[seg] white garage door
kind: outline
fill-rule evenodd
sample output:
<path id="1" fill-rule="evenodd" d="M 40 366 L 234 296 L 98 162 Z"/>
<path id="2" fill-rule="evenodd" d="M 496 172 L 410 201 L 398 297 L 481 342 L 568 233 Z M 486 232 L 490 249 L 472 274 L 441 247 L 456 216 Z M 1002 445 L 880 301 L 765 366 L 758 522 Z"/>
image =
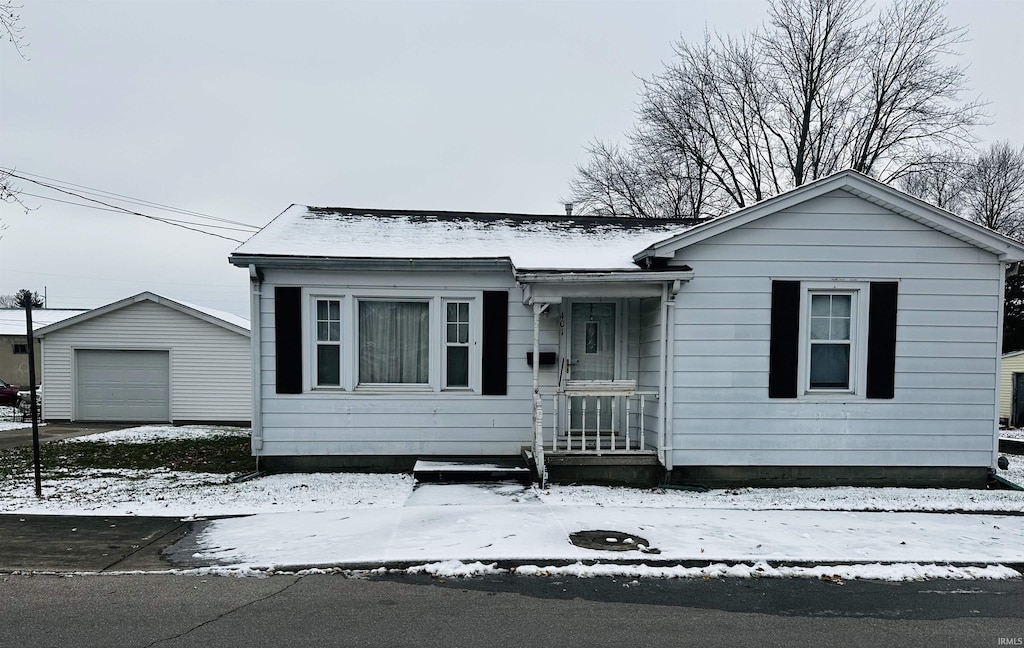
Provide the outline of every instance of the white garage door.
<path id="1" fill-rule="evenodd" d="M 77 350 L 76 355 L 76 419 L 84 421 L 148 421 L 165 422 L 170 420 L 169 409 L 169 355 L 167 351 Z"/>

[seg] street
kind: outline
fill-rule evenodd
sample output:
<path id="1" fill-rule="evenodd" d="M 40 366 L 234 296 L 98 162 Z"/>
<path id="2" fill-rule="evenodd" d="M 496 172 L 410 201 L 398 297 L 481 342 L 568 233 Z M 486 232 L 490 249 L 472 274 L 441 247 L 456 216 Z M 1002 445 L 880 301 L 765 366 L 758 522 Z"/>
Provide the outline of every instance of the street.
<path id="1" fill-rule="evenodd" d="M 424 648 L 462 646 L 779 646 L 832 644 L 858 646 L 980 646 L 1019 645 L 1024 634 L 1024 581 L 829 582 L 804 579 L 640 580 L 497 576 L 468 579 L 436 579 L 426 576 L 383 576 L 352 578 L 331 574 L 258 578 L 165 575 L 51 576 L 3 575 L 0 579 L 0 646 L 35 647 L 322 646 L 415 646 Z"/>

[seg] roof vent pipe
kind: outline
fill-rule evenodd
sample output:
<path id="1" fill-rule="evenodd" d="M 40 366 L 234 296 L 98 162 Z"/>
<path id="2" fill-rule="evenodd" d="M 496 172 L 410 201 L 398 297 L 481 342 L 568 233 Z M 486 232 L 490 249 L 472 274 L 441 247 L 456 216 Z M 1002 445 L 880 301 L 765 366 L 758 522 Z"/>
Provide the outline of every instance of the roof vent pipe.
<path id="1" fill-rule="evenodd" d="M 574 204 L 570 202 L 568 203 L 564 203 L 564 205 L 566 216 L 572 216 L 572 215 Z"/>

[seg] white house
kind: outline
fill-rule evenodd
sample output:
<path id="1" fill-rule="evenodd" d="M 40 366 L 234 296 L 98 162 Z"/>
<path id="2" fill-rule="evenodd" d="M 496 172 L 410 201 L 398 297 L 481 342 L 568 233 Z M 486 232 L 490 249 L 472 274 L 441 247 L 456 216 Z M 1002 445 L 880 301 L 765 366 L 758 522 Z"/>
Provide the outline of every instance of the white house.
<path id="1" fill-rule="evenodd" d="M 231 254 L 230 262 L 250 270 L 254 353 L 253 452 L 264 467 L 410 467 L 416 458 L 516 456 L 525 451 L 543 479 L 671 480 L 678 483 L 849 483 L 980 484 L 995 465 L 1003 282 L 1007 267 L 1024 259 L 1022 245 L 854 172 L 845 171 L 701 225 L 671 221 L 291 207 Z"/>
<path id="2" fill-rule="evenodd" d="M 191 422 L 248 423 L 251 410 L 251 352 L 248 321 L 234 315 L 144 292 L 41 328 L 34 333 L 42 339 L 43 419 L 53 421 L 114 421 L 187 423 Z"/>

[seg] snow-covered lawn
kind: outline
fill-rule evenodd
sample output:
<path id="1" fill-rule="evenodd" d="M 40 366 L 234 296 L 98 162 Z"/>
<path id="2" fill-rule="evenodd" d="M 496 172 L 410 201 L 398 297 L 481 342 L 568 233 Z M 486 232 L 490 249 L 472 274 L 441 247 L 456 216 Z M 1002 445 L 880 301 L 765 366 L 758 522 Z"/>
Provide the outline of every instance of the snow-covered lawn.
<path id="1" fill-rule="evenodd" d="M 227 436 L 250 436 L 250 428 L 225 427 L 196 425 L 173 426 L 169 425 L 148 425 L 125 429 L 74 437 L 64 440 L 69 443 L 82 442 L 128 443 L 146 443 L 164 440 L 196 440 Z"/>
<path id="2" fill-rule="evenodd" d="M 238 482 L 231 481 L 231 475 L 160 470 L 96 470 L 56 475 L 51 470 L 43 483 L 43 499 L 36 500 L 31 471 L 0 482 L 0 512 L 59 513 L 97 515 L 147 515 L 198 516 L 456 504 L 497 504 L 501 503 L 572 506 L 770 510 L 935 511 L 1024 511 L 1024 492 L 1000 490 L 877 488 L 838 487 L 826 488 L 751 488 L 714 490 L 704 493 L 679 490 L 592 486 L 552 486 L 544 491 L 512 485 L 496 488 L 449 487 L 436 496 L 430 487 L 418 489 L 413 496 L 414 480 L 407 474 L 325 473 L 269 475 Z M 224 435 L 247 435 L 248 429 L 204 426 L 146 426 L 80 437 L 65 442 L 100 441 L 111 443 L 137 443 L 160 439 L 196 439 Z M 1024 484 L 1024 457 L 1009 455 L 1011 467 L 999 473 L 1012 482 Z"/>
<path id="3" fill-rule="evenodd" d="M 1024 440 L 1024 429 L 1018 428 L 1011 429 L 999 429 L 999 437 L 1002 438 Z"/>

